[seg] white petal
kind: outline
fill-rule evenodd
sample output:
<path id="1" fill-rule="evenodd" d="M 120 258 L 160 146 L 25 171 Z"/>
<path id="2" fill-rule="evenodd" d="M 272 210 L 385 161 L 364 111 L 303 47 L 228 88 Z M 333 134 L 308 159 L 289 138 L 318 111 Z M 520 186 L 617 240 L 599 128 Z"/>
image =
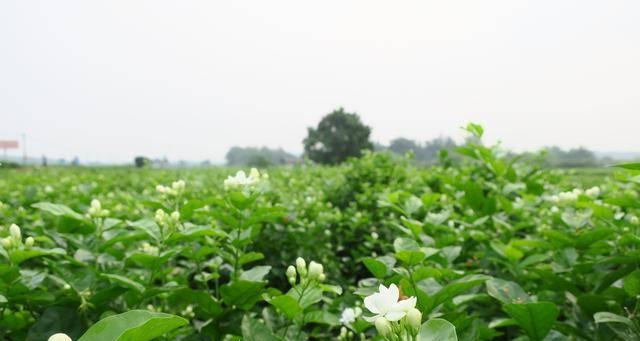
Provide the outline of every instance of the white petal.
<path id="1" fill-rule="evenodd" d="M 371 317 L 363 316 L 363 317 L 366 321 L 370 322 L 374 322 L 377 318 L 382 317 L 382 315 L 376 315 Z"/>
<path id="2" fill-rule="evenodd" d="M 391 284 L 389 287 L 388 293 L 391 298 L 393 298 L 393 302 L 397 302 L 399 298 L 399 291 L 398 287 L 394 284 Z"/>
<path id="3" fill-rule="evenodd" d="M 397 303 L 399 310 L 404 311 L 406 312 L 415 307 L 415 306 L 417 302 L 417 298 L 415 297 L 410 297 L 410 298 L 400 301 Z"/>
<path id="4" fill-rule="evenodd" d="M 381 313 L 377 305 L 377 298 L 380 294 L 374 294 L 369 296 L 365 297 L 364 302 L 365 307 L 371 312 L 375 314 L 377 314 Z"/>
<path id="5" fill-rule="evenodd" d="M 392 311 L 387 313 L 386 313 L 384 317 L 391 322 L 400 320 L 401 319 L 406 315 L 406 312 L 402 311 Z"/>

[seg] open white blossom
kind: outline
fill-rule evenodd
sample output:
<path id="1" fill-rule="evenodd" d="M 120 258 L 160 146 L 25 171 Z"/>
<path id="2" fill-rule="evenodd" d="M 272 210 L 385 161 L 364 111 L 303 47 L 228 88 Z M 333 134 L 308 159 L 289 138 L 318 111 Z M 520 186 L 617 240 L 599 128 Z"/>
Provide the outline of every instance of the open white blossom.
<path id="1" fill-rule="evenodd" d="M 594 187 L 587 189 L 585 192 L 586 195 L 592 198 L 597 198 L 600 194 L 601 192 L 599 187 L 598 186 L 594 186 Z"/>
<path id="2" fill-rule="evenodd" d="M 395 284 L 391 284 L 388 288 L 381 284 L 378 292 L 366 297 L 364 300 L 364 305 L 371 313 L 376 314 L 372 317 L 364 317 L 367 321 L 372 322 L 382 317 L 391 322 L 400 320 L 406 315 L 408 311 L 415 307 L 417 301 L 416 297 L 411 297 L 407 299 L 399 301 L 400 296 L 399 289 Z"/>
<path id="3" fill-rule="evenodd" d="M 354 322 L 355 322 L 357 317 L 358 317 L 362 314 L 362 310 L 358 307 L 354 308 L 347 308 L 343 311 L 341 315 L 340 322 L 341 323 L 345 325 L 349 325 Z"/>
<path id="4" fill-rule="evenodd" d="M 251 187 L 256 185 L 263 179 L 267 178 L 267 174 L 261 174 L 256 168 L 252 168 L 248 177 L 245 172 L 241 170 L 236 173 L 235 176 L 230 176 L 224 181 L 224 185 L 225 189 L 244 188 Z"/>

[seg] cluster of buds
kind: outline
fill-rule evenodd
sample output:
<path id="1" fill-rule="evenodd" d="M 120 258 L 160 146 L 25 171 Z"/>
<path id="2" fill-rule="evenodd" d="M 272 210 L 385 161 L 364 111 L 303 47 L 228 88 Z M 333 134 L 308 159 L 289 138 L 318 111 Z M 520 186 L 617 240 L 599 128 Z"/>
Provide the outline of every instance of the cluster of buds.
<path id="1" fill-rule="evenodd" d="M 157 224 L 163 227 L 168 227 L 172 229 L 179 226 L 180 220 L 180 213 L 176 211 L 172 212 L 171 214 L 167 214 L 164 210 L 158 209 L 155 214 L 154 218 Z"/>
<path id="2" fill-rule="evenodd" d="M 196 315 L 195 314 L 193 310 L 193 305 L 189 304 L 185 309 L 181 311 L 181 315 L 184 317 L 188 318 L 192 318 Z"/>
<path id="3" fill-rule="evenodd" d="M 48 339 L 48 341 L 72 341 L 72 340 L 67 334 L 61 333 L 57 333 L 53 335 L 51 335 Z"/>
<path id="4" fill-rule="evenodd" d="M 575 190 L 564 192 L 559 193 L 556 195 L 554 195 L 548 198 L 553 203 L 557 205 L 560 204 L 566 204 L 575 203 L 578 199 L 580 195 L 584 194 L 584 190 L 577 188 L 573 189 Z M 599 187 L 598 189 L 598 195 L 599 193 Z M 594 194 L 596 193 L 591 193 Z"/>
<path id="5" fill-rule="evenodd" d="M 185 186 L 186 184 L 184 180 L 178 180 L 173 182 L 172 182 L 171 186 L 157 185 L 156 187 L 156 191 L 161 194 L 163 195 L 170 196 L 179 196 L 183 194 L 184 192 Z"/>
<path id="6" fill-rule="evenodd" d="M 321 282 L 325 280 L 326 277 L 323 271 L 323 265 L 314 261 L 311 261 L 307 268 L 306 262 L 303 258 L 299 257 L 296 259 L 296 263 L 295 267 L 292 265 L 289 266 L 286 271 L 286 275 L 289 282 L 292 286 L 296 284 L 298 274 L 300 278 L 300 283 L 309 280 Z"/>
<path id="7" fill-rule="evenodd" d="M 87 212 L 90 217 L 95 218 L 103 218 L 109 215 L 111 211 L 102 208 L 101 203 L 98 199 L 93 199 Z"/>
<path id="8" fill-rule="evenodd" d="M 400 300 L 400 293 L 399 289 L 395 284 L 391 284 L 388 288 L 383 285 L 378 286 L 380 291 L 364 298 L 364 304 L 367 309 L 375 315 L 370 317 L 364 317 L 368 322 L 373 322 L 379 334 L 386 340 L 412 340 L 418 334 L 422 321 L 422 314 L 419 310 L 415 308 L 417 301 L 416 297 L 412 297 Z"/>
<path id="9" fill-rule="evenodd" d="M 262 180 L 267 180 L 269 176 L 265 173 L 260 174 L 260 172 L 255 168 L 251 168 L 249 175 L 248 177 L 245 172 L 241 170 L 236 173 L 235 176 L 229 176 L 224 182 L 224 186 L 226 190 L 235 189 L 245 189 L 252 188 L 258 185 Z"/>
<path id="10" fill-rule="evenodd" d="M 140 246 L 140 248 L 139 249 L 146 254 L 154 256 L 156 256 L 159 254 L 159 250 L 158 247 L 153 246 L 147 242 L 143 242 Z"/>
<path id="11" fill-rule="evenodd" d="M 180 213 L 176 211 L 172 212 L 171 214 L 167 214 L 164 210 L 160 209 L 158 209 L 155 214 L 155 220 L 158 224 L 165 225 L 169 225 L 178 223 L 180 220 Z"/>
<path id="12" fill-rule="evenodd" d="M 353 331 L 349 330 L 345 327 L 341 327 L 339 337 L 338 335 L 338 340 L 342 341 L 346 341 L 353 340 L 355 335 Z"/>
<path id="13" fill-rule="evenodd" d="M 35 243 L 34 237 L 27 237 L 24 241 L 24 245 L 23 243 L 21 230 L 19 226 L 15 224 L 12 224 L 9 229 L 10 235 L 0 240 L 1 245 L 2 244 L 3 248 L 7 250 L 11 249 L 18 248 L 23 245 L 27 248 L 32 247 Z"/>

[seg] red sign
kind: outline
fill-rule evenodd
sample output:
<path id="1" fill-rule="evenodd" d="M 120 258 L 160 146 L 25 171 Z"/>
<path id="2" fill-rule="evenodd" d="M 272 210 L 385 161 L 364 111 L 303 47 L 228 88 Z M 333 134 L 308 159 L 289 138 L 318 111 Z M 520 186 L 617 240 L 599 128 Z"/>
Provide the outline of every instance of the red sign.
<path id="1" fill-rule="evenodd" d="M 11 140 L 0 140 L 0 149 L 17 149 L 19 145 L 18 142 L 19 141 Z"/>

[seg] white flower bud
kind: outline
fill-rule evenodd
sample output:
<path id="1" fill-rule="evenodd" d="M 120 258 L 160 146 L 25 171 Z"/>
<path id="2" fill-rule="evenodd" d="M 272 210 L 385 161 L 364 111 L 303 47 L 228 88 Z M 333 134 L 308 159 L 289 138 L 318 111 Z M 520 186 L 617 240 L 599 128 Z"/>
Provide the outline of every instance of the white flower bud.
<path id="1" fill-rule="evenodd" d="M 34 245 L 35 241 L 33 237 L 27 237 L 25 241 L 25 246 L 30 248 L 31 247 Z"/>
<path id="2" fill-rule="evenodd" d="M 409 326 L 416 334 L 419 329 L 420 329 L 422 321 L 422 314 L 418 309 L 414 308 L 412 308 L 407 312 L 406 319 Z"/>
<path id="3" fill-rule="evenodd" d="M 296 266 L 297 270 L 301 277 L 307 275 L 307 272 L 306 263 L 304 259 L 300 257 L 299 256 L 296 260 Z"/>
<path id="4" fill-rule="evenodd" d="M 387 319 L 383 317 L 380 317 L 375 320 L 374 324 L 376 329 L 381 336 L 387 338 L 385 337 L 389 337 L 392 333 L 392 327 L 390 323 Z"/>
<path id="5" fill-rule="evenodd" d="M 49 337 L 48 341 L 72 341 L 72 339 L 67 335 L 63 333 L 58 333 Z"/>
<path id="6" fill-rule="evenodd" d="M 94 198 L 91 202 L 91 208 L 95 209 L 94 210 L 99 212 L 101 209 L 101 204 L 99 200 L 95 199 Z"/>
<path id="7" fill-rule="evenodd" d="M 15 224 L 12 224 L 10 227 L 10 234 L 13 239 L 18 242 L 20 242 L 22 241 L 21 230 L 19 226 Z"/>
<path id="8" fill-rule="evenodd" d="M 309 265 L 308 274 L 309 272 L 309 277 L 312 279 L 318 279 L 323 273 L 323 265 L 314 261 L 311 261 Z"/>
<path id="9" fill-rule="evenodd" d="M 321 282 L 322 282 L 326 279 L 326 275 L 323 273 L 321 273 L 318 277 L 318 281 Z"/>
<path id="10" fill-rule="evenodd" d="M 288 279 L 294 278 L 294 280 L 297 274 L 296 270 L 294 266 L 290 265 L 287 269 L 286 271 L 286 275 Z"/>
<path id="11" fill-rule="evenodd" d="M 171 219 L 176 222 L 180 220 L 180 213 L 176 211 L 175 211 L 171 213 Z"/>
<path id="12" fill-rule="evenodd" d="M 4 248 L 6 249 L 10 249 L 12 246 L 12 239 L 11 237 L 7 237 L 2 239 L 1 238 L 1 243 Z"/>
<path id="13" fill-rule="evenodd" d="M 632 216 L 630 219 L 630 223 L 634 225 L 639 225 L 640 223 L 640 219 L 636 216 Z"/>

